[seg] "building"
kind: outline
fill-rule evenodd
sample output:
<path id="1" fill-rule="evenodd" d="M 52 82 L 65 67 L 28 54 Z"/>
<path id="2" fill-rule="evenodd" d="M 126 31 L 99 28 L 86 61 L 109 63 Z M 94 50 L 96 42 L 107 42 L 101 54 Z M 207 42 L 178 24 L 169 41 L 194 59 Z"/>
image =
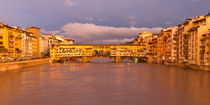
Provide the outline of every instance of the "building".
<path id="1" fill-rule="evenodd" d="M 58 45 L 60 41 L 56 39 L 56 37 L 52 34 L 43 34 L 48 37 L 48 45 L 49 49 L 56 45 Z"/>
<path id="2" fill-rule="evenodd" d="M 156 63 L 157 63 L 157 54 L 158 50 L 157 45 L 158 44 L 157 41 L 158 43 L 157 39 L 159 35 L 160 34 L 153 34 L 152 37 L 152 41 L 150 43 L 151 53 L 153 57 L 153 62 Z"/>
<path id="3" fill-rule="evenodd" d="M 204 16 L 201 16 L 193 18 L 187 19 L 186 19 L 184 23 L 179 25 L 178 27 L 179 43 L 179 63 L 187 63 L 197 65 L 209 65 L 209 54 L 207 45 L 210 45 L 207 43 L 209 43 L 207 39 L 208 39 L 208 35 L 210 27 L 210 16 L 208 15 Z"/>
<path id="4" fill-rule="evenodd" d="M 177 47 L 176 49 L 177 45 L 177 41 L 175 39 L 176 32 L 177 30 L 177 26 L 172 27 L 164 28 L 163 31 L 166 41 L 166 47 L 165 60 L 169 63 L 173 63 L 177 62 Z"/>
<path id="5" fill-rule="evenodd" d="M 59 39 L 59 44 L 74 44 L 74 40 L 66 38 L 66 37 L 59 35 L 57 35 L 55 36 L 58 41 Z"/>
<path id="6" fill-rule="evenodd" d="M 40 48 L 39 52 L 40 50 L 41 57 L 47 57 L 48 54 L 49 56 L 48 52 L 49 54 L 48 40 L 49 40 L 48 36 L 42 35 L 41 35 L 39 40 L 40 42 L 39 46 L 40 44 L 39 50 Z"/>
<path id="7" fill-rule="evenodd" d="M 56 37 L 53 35 L 47 34 L 49 35 L 40 35 L 39 28 L 30 26 L 27 30 L 23 29 L 19 28 L 21 27 L 17 27 L 1 24 L 0 25 L 0 62 L 4 62 L 20 60 L 34 59 L 44 57 L 49 57 L 50 53 L 50 51 L 49 49 L 56 45 L 61 44 L 69 44 L 69 45 L 74 43 L 74 40 L 66 38 L 60 35 Z"/>
<path id="8" fill-rule="evenodd" d="M 33 38 L 34 36 L 33 41 L 33 57 L 36 58 L 40 58 L 41 55 L 39 50 L 41 49 L 39 49 L 40 45 L 39 47 L 40 42 L 39 44 L 40 34 L 40 29 L 36 27 L 30 26 L 29 26 L 27 31 L 33 33 Z"/>
<path id="9" fill-rule="evenodd" d="M 22 30 L 18 27 L 14 27 L 7 25 L 0 24 L 0 53 L 1 62 L 3 62 L 11 60 L 17 60 L 21 59 L 22 55 L 22 34 L 23 30 Z"/>
<path id="10" fill-rule="evenodd" d="M 136 45 L 143 46 L 144 47 L 144 51 L 141 51 L 145 54 L 143 55 L 147 55 L 151 54 L 151 47 L 149 42 L 153 41 L 152 40 L 153 33 L 145 31 L 145 32 L 140 33 L 138 37 L 137 38 L 133 40 L 132 45 Z"/>
<path id="11" fill-rule="evenodd" d="M 200 55 L 201 64 L 204 65 L 209 65 L 210 63 L 210 57 L 209 59 L 210 55 L 210 52 L 209 54 L 210 50 L 210 29 L 208 29 L 209 31 L 203 34 L 201 39 L 200 52 L 201 50 Z"/>
<path id="12" fill-rule="evenodd" d="M 22 58 L 25 59 L 32 59 L 33 57 L 33 37 L 34 39 L 33 33 L 27 32 L 28 31 L 23 31 L 22 36 Z"/>
<path id="13" fill-rule="evenodd" d="M 157 58 L 158 46 L 157 47 L 158 43 L 158 38 L 159 34 L 154 34 L 150 32 L 145 31 L 145 32 L 140 33 L 138 37 L 137 38 L 133 40 L 132 44 L 134 45 L 138 45 L 143 47 L 142 54 L 144 54 L 145 57 L 149 58 L 149 62 L 153 63 L 151 62 L 155 63 L 157 62 Z"/>

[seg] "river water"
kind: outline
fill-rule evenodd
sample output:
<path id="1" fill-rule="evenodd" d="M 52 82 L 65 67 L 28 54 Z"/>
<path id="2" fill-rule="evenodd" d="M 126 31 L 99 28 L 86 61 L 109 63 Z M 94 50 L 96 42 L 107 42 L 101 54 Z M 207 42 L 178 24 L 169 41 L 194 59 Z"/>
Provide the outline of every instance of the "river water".
<path id="1" fill-rule="evenodd" d="M 140 64 L 126 63 L 78 63 L 58 64 L 47 64 L 24 68 L 25 69 L 4 72 L 0 72 L 0 105 L 210 105 L 210 72 L 190 70 L 179 68 L 169 67 L 161 65 Z"/>

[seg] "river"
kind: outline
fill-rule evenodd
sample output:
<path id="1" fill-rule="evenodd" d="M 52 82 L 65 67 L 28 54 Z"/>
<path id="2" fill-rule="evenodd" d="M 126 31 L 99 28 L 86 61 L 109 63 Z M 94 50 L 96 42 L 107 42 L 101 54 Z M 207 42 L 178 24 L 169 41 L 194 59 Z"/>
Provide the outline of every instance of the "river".
<path id="1" fill-rule="evenodd" d="M 61 64 L 55 63 L 53 64 L 47 64 L 24 68 L 20 70 L 16 70 L 4 72 L 0 72 L 0 105 L 210 105 L 210 72 L 191 70 L 181 68 L 177 68 L 160 65 L 125 63 L 73 63 Z"/>

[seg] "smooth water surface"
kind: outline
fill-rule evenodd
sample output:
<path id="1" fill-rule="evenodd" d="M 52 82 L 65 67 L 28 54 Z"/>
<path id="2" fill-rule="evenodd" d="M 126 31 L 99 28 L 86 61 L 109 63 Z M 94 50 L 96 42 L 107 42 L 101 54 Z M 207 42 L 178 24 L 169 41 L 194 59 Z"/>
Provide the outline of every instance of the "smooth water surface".
<path id="1" fill-rule="evenodd" d="M 190 70 L 159 65 L 140 64 L 124 63 L 71 63 L 67 64 L 46 64 L 37 66 L 29 67 L 19 70 L 4 72 L 0 72 L 0 105 L 210 105 L 210 72 Z"/>

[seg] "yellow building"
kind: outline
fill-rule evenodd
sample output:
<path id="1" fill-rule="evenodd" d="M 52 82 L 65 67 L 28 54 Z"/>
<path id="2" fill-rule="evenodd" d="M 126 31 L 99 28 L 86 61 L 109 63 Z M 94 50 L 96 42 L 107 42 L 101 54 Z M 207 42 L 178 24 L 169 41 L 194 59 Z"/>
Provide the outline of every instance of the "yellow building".
<path id="1" fill-rule="evenodd" d="M 178 26 L 179 44 L 179 62 L 182 63 L 187 63 L 197 65 L 209 65 L 209 60 L 208 62 L 209 57 L 208 47 L 206 46 L 208 42 L 208 40 L 204 40 L 208 37 L 210 26 L 210 16 L 208 15 L 204 16 L 201 16 L 189 19 L 186 19 L 184 23 Z"/>
<path id="2" fill-rule="evenodd" d="M 161 32 L 160 32 L 158 37 L 157 40 L 157 56 L 158 60 L 157 58 L 158 62 L 157 60 L 158 63 L 163 63 L 164 60 L 165 62 L 166 56 L 167 42 L 166 43 L 167 35 L 166 37 L 167 34 L 163 31 L 165 30 L 161 30 Z"/>
<path id="3" fill-rule="evenodd" d="M 0 27 L 0 54 L 1 62 L 7 61 L 10 60 L 16 60 L 21 59 L 22 55 L 22 34 L 23 30 L 18 27 L 14 27 L 6 25 L 1 24 Z"/>
<path id="4" fill-rule="evenodd" d="M 33 58 L 38 58 L 37 53 L 38 49 L 37 51 L 38 47 L 37 44 L 38 40 L 37 42 L 37 38 L 38 37 L 34 36 L 32 38 L 32 52 Z"/>
<path id="5" fill-rule="evenodd" d="M 74 40 L 72 39 L 70 39 L 60 35 L 56 35 L 55 37 L 59 42 L 59 44 L 66 44 L 67 45 L 74 44 Z"/>
<path id="6" fill-rule="evenodd" d="M 56 39 L 55 35 L 49 34 L 44 34 L 44 36 L 48 36 L 48 45 L 49 49 L 53 47 L 54 46 L 60 44 L 58 43 L 62 41 L 60 41 L 57 39 Z"/>
<path id="7" fill-rule="evenodd" d="M 40 58 L 41 55 L 39 49 L 40 51 L 39 47 L 40 41 L 39 43 L 40 37 L 40 31 L 39 33 L 40 29 L 39 28 L 30 26 L 30 28 L 29 26 L 27 31 L 33 33 L 33 38 L 34 36 L 33 41 L 33 57 L 36 58 Z"/>
<path id="8" fill-rule="evenodd" d="M 143 53 L 146 55 L 150 55 L 152 52 L 151 43 L 149 42 L 152 42 L 153 37 L 153 33 L 145 31 L 145 32 L 140 33 L 138 37 L 135 39 L 134 40 L 132 43 L 132 45 L 139 45 L 144 47 Z"/>
<path id="9" fill-rule="evenodd" d="M 165 28 L 163 29 L 163 33 L 165 37 L 166 47 L 165 45 L 166 49 L 165 47 L 166 50 L 165 55 L 165 60 L 169 63 L 173 63 L 177 62 L 177 42 L 176 38 L 177 38 L 176 36 L 177 26 L 173 26 L 175 27 L 171 27 Z"/>
<path id="10" fill-rule="evenodd" d="M 210 63 L 210 57 L 209 59 L 210 55 L 210 28 L 209 31 L 205 33 L 202 35 L 200 48 L 201 48 L 200 52 L 200 56 L 201 64 L 205 65 L 209 65 Z"/>
<path id="11" fill-rule="evenodd" d="M 144 48 L 142 52 L 143 52 L 143 54 L 151 60 L 149 60 L 152 64 L 152 62 L 155 63 L 157 62 L 157 54 L 159 53 L 156 53 L 160 50 L 156 47 L 159 47 L 157 46 L 158 42 L 158 36 L 159 36 L 158 34 L 154 34 L 150 32 L 145 31 L 145 32 L 140 33 L 139 36 L 135 39 L 134 40 L 132 43 L 134 45 L 138 45 L 143 47 Z"/>
<path id="12" fill-rule="evenodd" d="M 29 32 L 25 31 L 23 31 L 22 36 L 22 58 L 25 59 L 32 59 L 33 57 L 33 39 L 32 41 L 33 37 L 33 34 Z"/>

